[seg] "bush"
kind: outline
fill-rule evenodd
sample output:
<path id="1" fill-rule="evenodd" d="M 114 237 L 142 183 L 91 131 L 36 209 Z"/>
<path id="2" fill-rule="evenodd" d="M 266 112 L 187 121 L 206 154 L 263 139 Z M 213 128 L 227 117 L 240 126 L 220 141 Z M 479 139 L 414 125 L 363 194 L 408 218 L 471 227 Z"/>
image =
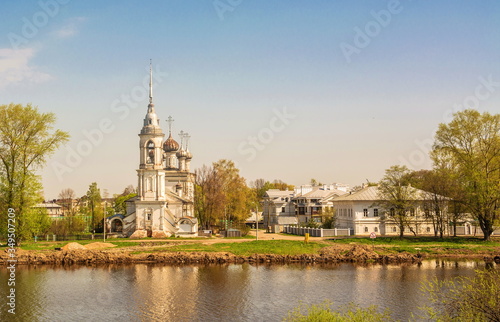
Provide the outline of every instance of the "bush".
<path id="1" fill-rule="evenodd" d="M 391 319 L 389 311 L 379 312 L 376 306 L 371 306 L 367 308 L 362 308 L 353 303 L 339 307 L 338 310 L 333 310 L 331 302 L 326 301 L 318 305 L 309 305 L 301 304 L 296 308 L 288 313 L 288 314 L 284 321 L 289 322 L 315 322 L 326 321 L 339 322 L 343 321 L 362 322 L 375 322 L 390 321 Z"/>
<path id="2" fill-rule="evenodd" d="M 440 281 L 434 280 L 423 286 L 423 290 L 429 293 L 431 302 L 434 307 L 424 307 L 429 318 L 438 321 L 500 321 L 500 272 L 496 270 L 477 270 L 475 277 L 459 277 L 450 281 Z"/>

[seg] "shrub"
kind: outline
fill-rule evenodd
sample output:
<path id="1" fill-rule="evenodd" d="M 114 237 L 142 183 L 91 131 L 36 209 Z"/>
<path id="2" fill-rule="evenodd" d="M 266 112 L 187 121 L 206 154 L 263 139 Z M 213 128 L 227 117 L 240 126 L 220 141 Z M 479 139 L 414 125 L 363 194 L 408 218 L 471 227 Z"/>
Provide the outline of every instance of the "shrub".
<path id="1" fill-rule="evenodd" d="M 331 302 L 326 301 L 318 305 L 309 305 L 301 304 L 296 308 L 288 313 L 288 314 L 284 321 L 289 322 L 315 322 L 326 321 L 339 322 L 343 321 L 362 322 L 375 322 L 390 321 L 391 319 L 389 311 L 379 312 L 375 305 L 366 308 L 362 308 L 355 304 L 351 303 L 340 307 L 336 310 L 333 310 Z"/>
<path id="2" fill-rule="evenodd" d="M 477 270 L 475 277 L 459 277 L 450 281 L 440 281 L 434 280 L 423 286 L 423 290 L 429 293 L 431 302 L 434 307 L 424 307 L 429 318 L 438 321 L 500 321 L 500 272 L 496 270 Z"/>

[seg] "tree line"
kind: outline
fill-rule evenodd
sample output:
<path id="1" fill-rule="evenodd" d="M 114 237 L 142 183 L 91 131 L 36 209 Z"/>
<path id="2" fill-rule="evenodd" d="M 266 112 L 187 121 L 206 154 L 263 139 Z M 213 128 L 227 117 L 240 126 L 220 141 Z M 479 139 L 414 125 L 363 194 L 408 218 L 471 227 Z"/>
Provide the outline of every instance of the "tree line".
<path id="1" fill-rule="evenodd" d="M 433 168 L 429 170 L 411 171 L 406 167 L 397 165 L 386 170 L 386 174 L 378 184 L 381 197 L 385 200 L 386 216 L 399 225 L 401 234 L 412 227 L 408 224 L 408 216 L 417 199 L 415 187 L 425 191 L 426 215 L 432 222 L 438 235 L 442 236 L 448 225 L 458 225 L 464 213 L 472 216 L 483 232 L 484 239 L 488 240 L 498 224 L 500 208 L 500 114 L 481 113 L 475 110 L 466 110 L 455 113 L 452 122 L 440 124 L 435 136 L 435 142 L 430 156 L 433 162 Z M 39 233 L 47 222 L 43 212 L 33 206 L 43 200 L 41 180 L 37 173 L 45 164 L 48 157 L 69 139 L 69 134 L 54 128 L 55 118 L 54 113 L 43 113 L 31 105 L 9 104 L 0 106 L 0 234 L 6 236 L 8 208 L 14 209 L 16 214 L 17 241 L 33 237 Z M 271 182 L 259 178 L 248 185 L 231 160 L 220 160 L 209 166 L 205 165 L 195 171 L 196 175 L 194 208 L 201 227 L 208 229 L 214 226 L 226 228 L 244 221 L 254 212 L 258 211 L 265 192 L 270 189 L 291 190 L 293 186 L 279 180 Z M 94 182 L 85 196 L 85 211 L 92 219 L 92 226 L 96 227 L 101 218 L 100 191 Z M 108 210 L 125 212 L 125 200 L 133 195 L 128 193 L 117 196 L 118 203 Z M 67 191 L 61 195 L 61 199 L 71 199 L 71 193 Z M 321 185 L 319 181 L 312 179 L 311 185 Z M 78 223 L 71 223 L 69 230 L 74 230 Z"/>

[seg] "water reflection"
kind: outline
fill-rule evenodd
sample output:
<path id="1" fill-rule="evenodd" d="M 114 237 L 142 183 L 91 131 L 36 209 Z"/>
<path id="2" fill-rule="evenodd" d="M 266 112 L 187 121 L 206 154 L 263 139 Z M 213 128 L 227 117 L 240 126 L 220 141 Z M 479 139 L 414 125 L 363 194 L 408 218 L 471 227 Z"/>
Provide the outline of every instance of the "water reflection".
<path id="1" fill-rule="evenodd" d="M 472 276 L 476 268 L 484 268 L 486 264 L 481 262 L 429 260 L 419 264 L 393 265 L 368 264 L 364 265 L 339 264 L 311 265 L 216 265 L 168 266 L 156 264 L 110 265 L 87 267 L 17 266 L 17 320 L 22 321 L 97 320 L 120 321 L 279 321 L 301 301 L 305 303 L 318 303 L 327 299 L 339 305 L 354 302 L 367 306 L 373 304 L 392 310 L 394 317 L 405 320 L 428 300 L 420 290 L 422 282 L 435 278 L 442 280 L 460 276 Z M 6 282 L 1 282 L 0 295 L 4 300 L 8 293 Z M 7 281 L 8 272 L 3 266 L 0 270 L 0 281 Z M 0 303 L 3 318 L 7 315 L 6 300 Z"/>

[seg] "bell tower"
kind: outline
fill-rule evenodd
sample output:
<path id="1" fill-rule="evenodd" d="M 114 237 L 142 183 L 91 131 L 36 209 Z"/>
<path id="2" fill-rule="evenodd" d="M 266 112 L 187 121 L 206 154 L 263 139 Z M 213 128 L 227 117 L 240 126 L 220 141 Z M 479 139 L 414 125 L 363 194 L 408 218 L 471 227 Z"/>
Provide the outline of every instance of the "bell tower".
<path id="1" fill-rule="evenodd" d="M 166 237 L 164 232 L 166 200 L 165 197 L 165 171 L 163 165 L 163 150 L 162 146 L 164 135 L 160 126 L 159 119 L 155 111 L 153 102 L 152 69 L 152 64 L 150 64 L 149 103 L 143 125 L 139 135 L 139 149 L 140 155 L 139 159 L 138 180 L 138 196 L 135 202 L 136 206 L 136 230 L 132 237 L 144 237 L 148 236 L 161 237 Z"/>

